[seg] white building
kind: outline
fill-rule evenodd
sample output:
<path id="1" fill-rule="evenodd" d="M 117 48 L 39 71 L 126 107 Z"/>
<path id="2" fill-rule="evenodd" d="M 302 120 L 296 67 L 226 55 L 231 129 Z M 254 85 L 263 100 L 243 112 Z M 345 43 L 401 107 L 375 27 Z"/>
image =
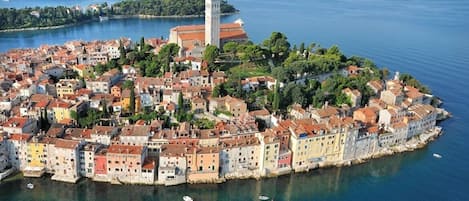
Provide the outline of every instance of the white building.
<path id="1" fill-rule="evenodd" d="M 107 126 L 96 126 L 92 129 L 91 134 L 91 141 L 97 143 L 103 144 L 106 145 L 110 145 L 111 143 L 111 139 L 118 133 L 118 129 L 117 127 Z"/>
<path id="2" fill-rule="evenodd" d="M 28 134 L 11 134 L 9 139 L 8 142 L 9 158 L 12 166 L 16 168 L 18 170 L 22 170 L 27 167 L 27 154 L 28 156 L 27 149 L 28 145 L 27 144 L 28 141 L 32 136 Z"/>
<path id="3" fill-rule="evenodd" d="M 80 175 L 88 178 L 93 178 L 94 176 L 95 155 L 95 153 L 101 148 L 101 144 L 94 144 L 88 143 L 84 145 L 82 151 L 81 149 L 79 153 L 80 165 Z"/>
<path id="4" fill-rule="evenodd" d="M 0 134 L 0 172 L 2 172 L 8 167 L 10 163 L 9 162 L 9 157 L 8 159 L 9 154 L 7 141 L 6 136 L 4 136 Z"/>
<path id="5" fill-rule="evenodd" d="M 186 154 L 188 150 L 185 145 L 163 145 L 159 158 L 158 179 L 158 183 L 168 185 L 172 185 L 184 183 L 186 182 L 186 178 L 187 164 Z"/>
<path id="6" fill-rule="evenodd" d="M 224 139 L 221 141 L 222 145 L 220 153 L 220 171 L 222 176 L 230 176 L 234 174 L 241 173 L 245 174 L 254 173 L 259 173 L 260 166 L 261 160 L 260 156 L 261 151 L 261 147 L 259 139 L 255 137 L 250 138 L 228 139 Z"/>
<path id="7" fill-rule="evenodd" d="M 410 113 L 410 116 L 405 120 L 404 120 L 408 125 L 408 129 L 407 138 L 411 138 L 424 132 L 431 129 L 435 128 L 436 122 L 436 118 L 437 114 L 436 110 L 433 106 L 429 105 L 418 104 L 412 106 L 408 109 Z"/>
<path id="8" fill-rule="evenodd" d="M 119 137 L 120 142 L 126 145 L 134 145 L 143 146 L 147 144 L 151 135 L 152 135 L 150 126 L 144 125 L 130 125 L 123 127 L 121 131 L 121 135 Z"/>
<path id="9" fill-rule="evenodd" d="M 53 180 L 74 183 L 80 179 L 80 168 L 79 163 L 80 165 L 79 158 L 80 150 L 83 144 L 79 141 L 59 139 L 55 143 L 55 152 L 53 153 L 56 158 L 55 170 L 53 171 L 55 172 L 51 179 Z"/>

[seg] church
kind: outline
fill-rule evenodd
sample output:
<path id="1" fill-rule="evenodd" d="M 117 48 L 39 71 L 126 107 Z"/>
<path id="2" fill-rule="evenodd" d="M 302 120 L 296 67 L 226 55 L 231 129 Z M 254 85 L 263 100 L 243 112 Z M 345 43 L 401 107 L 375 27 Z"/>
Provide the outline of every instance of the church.
<path id="1" fill-rule="evenodd" d="M 205 0 L 205 25 L 196 25 L 178 26 L 171 29 L 169 37 L 169 43 L 174 43 L 179 45 L 180 49 L 179 56 L 184 56 L 201 57 L 206 45 L 214 45 L 220 48 L 222 48 L 225 43 L 231 41 L 236 41 L 240 42 L 247 41 L 248 37 L 243 27 L 243 22 L 239 20 L 233 23 L 224 24 L 220 24 L 220 0 Z"/>

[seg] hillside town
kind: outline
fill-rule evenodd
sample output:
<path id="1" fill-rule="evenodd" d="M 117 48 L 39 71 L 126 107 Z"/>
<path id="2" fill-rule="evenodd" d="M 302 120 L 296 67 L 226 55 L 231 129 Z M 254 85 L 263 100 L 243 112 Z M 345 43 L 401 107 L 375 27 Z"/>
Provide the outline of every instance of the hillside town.
<path id="1" fill-rule="evenodd" d="M 262 49 L 249 43 L 242 21 L 220 25 L 219 1 L 209 1 L 205 25 L 178 26 L 170 30 L 169 40 L 158 38 L 143 39 L 138 43 L 126 38 L 102 41 L 69 41 L 62 45 L 43 45 L 38 48 L 13 49 L 0 55 L 0 180 L 18 170 L 26 177 L 41 177 L 49 174 L 52 180 L 75 183 L 82 178 L 117 184 L 175 185 L 185 183 L 219 183 L 228 179 L 269 177 L 297 172 L 308 171 L 323 167 L 357 164 L 368 159 L 419 148 L 441 133 L 441 128 L 435 125 L 444 110 L 437 108 L 432 95 L 407 83 L 397 71 L 392 79 L 375 77 L 366 82 L 366 86 L 336 86 L 337 100 L 334 104 L 318 99 L 315 104 L 293 98 L 284 111 L 279 110 L 279 92 L 288 86 L 322 84 L 330 77 L 353 78 L 375 73 L 372 68 L 355 65 L 345 66 L 339 69 L 327 67 L 321 70 L 322 74 L 311 77 L 305 72 L 293 74 L 294 80 L 289 83 L 270 74 L 244 76 L 214 68 L 215 59 L 208 60 L 209 47 L 220 48 L 229 43 L 248 43 L 240 60 L 242 69 L 247 70 L 246 64 L 267 58 Z M 293 51 L 292 57 L 306 64 L 309 54 L 321 59 L 345 60 L 337 48 L 317 50 L 322 54 L 303 49 Z M 279 50 L 285 43 L 286 49 L 290 48 L 285 36 L 274 32 L 275 40 L 270 41 Z M 267 104 L 255 92 L 265 92 L 272 95 L 272 103 Z M 234 89 L 229 93 L 222 87 L 237 76 Z M 286 56 L 286 53 L 271 51 L 272 60 Z M 254 93 L 253 101 L 234 94 Z M 234 58 L 239 54 L 234 51 L 228 57 Z"/>
<path id="2" fill-rule="evenodd" d="M 355 89 L 346 88 L 342 91 L 350 99 L 350 104 L 339 107 L 325 104 L 320 108 L 293 104 L 286 115 L 272 113 L 266 109 L 249 111 L 245 100 L 229 96 L 213 97 L 211 93 L 216 85 L 226 82 L 225 71 L 208 72 L 202 59 L 193 57 L 177 57 L 174 62 L 185 62 L 191 64 L 189 69 L 177 73 L 167 72 L 161 77 L 142 77 L 134 66 L 125 65 L 122 70 L 112 69 L 97 76 L 92 67 L 119 57 L 119 44 L 129 49 L 133 44 L 131 40 L 123 38 L 118 40 L 85 42 L 81 41 L 71 41 L 59 46 L 44 45 L 35 49 L 14 49 L 0 55 L 2 96 L 1 101 L 0 171 L 11 169 L 21 171 L 25 177 L 39 177 L 49 173 L 53 180 L 75 183 L 81 178 L 88 178 L 97 181 L 126 184 L 152 184 L 172 185 L 184 183 L 196 183 L 219 182 L 234 178 L 257 178 L 310 170 L 324 166 L 353 163 L 404 146 L 425 133 L 439 133 L 440 129 L 436 127 L 437 109 L 430 105 L 431 97 L 415 88 L 403 84 L 398 75 L 389 80 L 374 80 L 366 83 L 376 94 L 364 107 L 360 106 L 361 92 Z M 274 90 L 278 81 L 269 75 L 242 79 L 243 90 Z M 181 107 L 178 103 L 180 98 L 196 119 L 202 119 L 215 123 L 210 129 L 190 122 L 178 122 L 176 117 Z M 132 122 L 127 116 L 133 101 L 136 114 L 154 110 L 170 118 L 138 119 Z M 92 110 L 109 113 L 90 126 L 80 126 L 78 119 Z M 144 41 L 155 47 L 152 51 L 156 52 L 168 42 L 157 38 Z M 341 70 L 341 74 L 356 77 L 360 67 L 351 66 Z M 134 88 L 124 88 L 125 81 L 132 81 Z M 265 123 L 264 128 L 260 129 L 258 119 Z"/>

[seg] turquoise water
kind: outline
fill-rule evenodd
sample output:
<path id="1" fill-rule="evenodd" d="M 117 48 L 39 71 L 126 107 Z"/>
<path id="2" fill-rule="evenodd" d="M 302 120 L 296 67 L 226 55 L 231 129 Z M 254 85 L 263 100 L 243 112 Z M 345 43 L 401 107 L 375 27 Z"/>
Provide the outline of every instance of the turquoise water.
<path id="1" fill-rule="evenodd" d="M 426 84 L 445 101 L 444 107 L 453 113 L 454 117 L 442 123 L 445 134 L 426 148 L 418 151 L 380 159 L 358 166 L 315 171 L 304 174 L 297 174 L 259 181 L 251 180 L 230 181 L 220 185 L 183 185 L 174 187 L 116 186 L 84 180 L 77 185 L 52 182 L 47 179 L 28 179 L 0 184 L 0 200 L 180 200 L 183 195 L 190 195 L 197 200 L 255 200 L 259 194 L 265 194 L 277 200 L 463 200 L 469 200 L 468 186 L 469 176 L 469 155 L 467 134 L 469 129 L 469 107 L 466 100 L 469 96 L 469 84 L 466 80 L 469 76 L 469 19 L 469 2 L 452 0 L 299 0 L 291 1 L 269 0 L 229 0 L 242 12 L 237 15 L 224 17 L 222 21 L 229 22 L 241 17 L 246 22 L 246 29 L 251 39 L 258 42 L 269 36 L 271 31 L 284 31 L 292 42 L 317 42 L 326 47 L 337 43 L 347 55 L 359 55 L 371 58 L 381 66 L 385 66 L 393 70 L 411 73 Z M 127 19 L 125 20 L 113 20 L 103 23 L 92 23 L 54 30 L 7 33 L 0 33 L 0 52 L 15 47 L 36 47 L 43 43 L 60 44 L 68 40 L 79 39 L 87 40 L 116 38 L 126 36 L 138 40 L 141 36 L 150 37 L 168 36 L 169 28 L 181 24 L 203 23 L 203 19 L 153 19 L 149 20 Z M 45 3 L 50 4 L 68 1 L 57 1 L 35 0 L 35 4 Z M 37 187 L 33 190 L 26 190 L 26 184 L 32 181 Z M 433 152 L 443 154 L 443 159 L 436 159 L 432 157 Z"/>

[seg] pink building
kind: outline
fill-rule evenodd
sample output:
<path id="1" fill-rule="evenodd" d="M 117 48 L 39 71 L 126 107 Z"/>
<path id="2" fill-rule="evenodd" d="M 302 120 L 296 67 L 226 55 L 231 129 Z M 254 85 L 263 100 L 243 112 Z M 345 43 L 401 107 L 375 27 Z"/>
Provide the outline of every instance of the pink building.
<path id="1" fill-rule="evenodd" d="M 291 167 L 292 155 L 293 154 L 289 151 L 287 152 L 280 153 L 278 163 L 278 167 L 280 168 L 284 168 Z"/>
<path id="2" fill-rule="evenodd" d="M 94 171 L 96 176 L 106 176 L 108 172 L 107 169 L 107 158 L 106 153 L 107 155 L 107 149 L 102 149 L 95 153 L 94 163 L 95 161 L 94 167 Z"/>

